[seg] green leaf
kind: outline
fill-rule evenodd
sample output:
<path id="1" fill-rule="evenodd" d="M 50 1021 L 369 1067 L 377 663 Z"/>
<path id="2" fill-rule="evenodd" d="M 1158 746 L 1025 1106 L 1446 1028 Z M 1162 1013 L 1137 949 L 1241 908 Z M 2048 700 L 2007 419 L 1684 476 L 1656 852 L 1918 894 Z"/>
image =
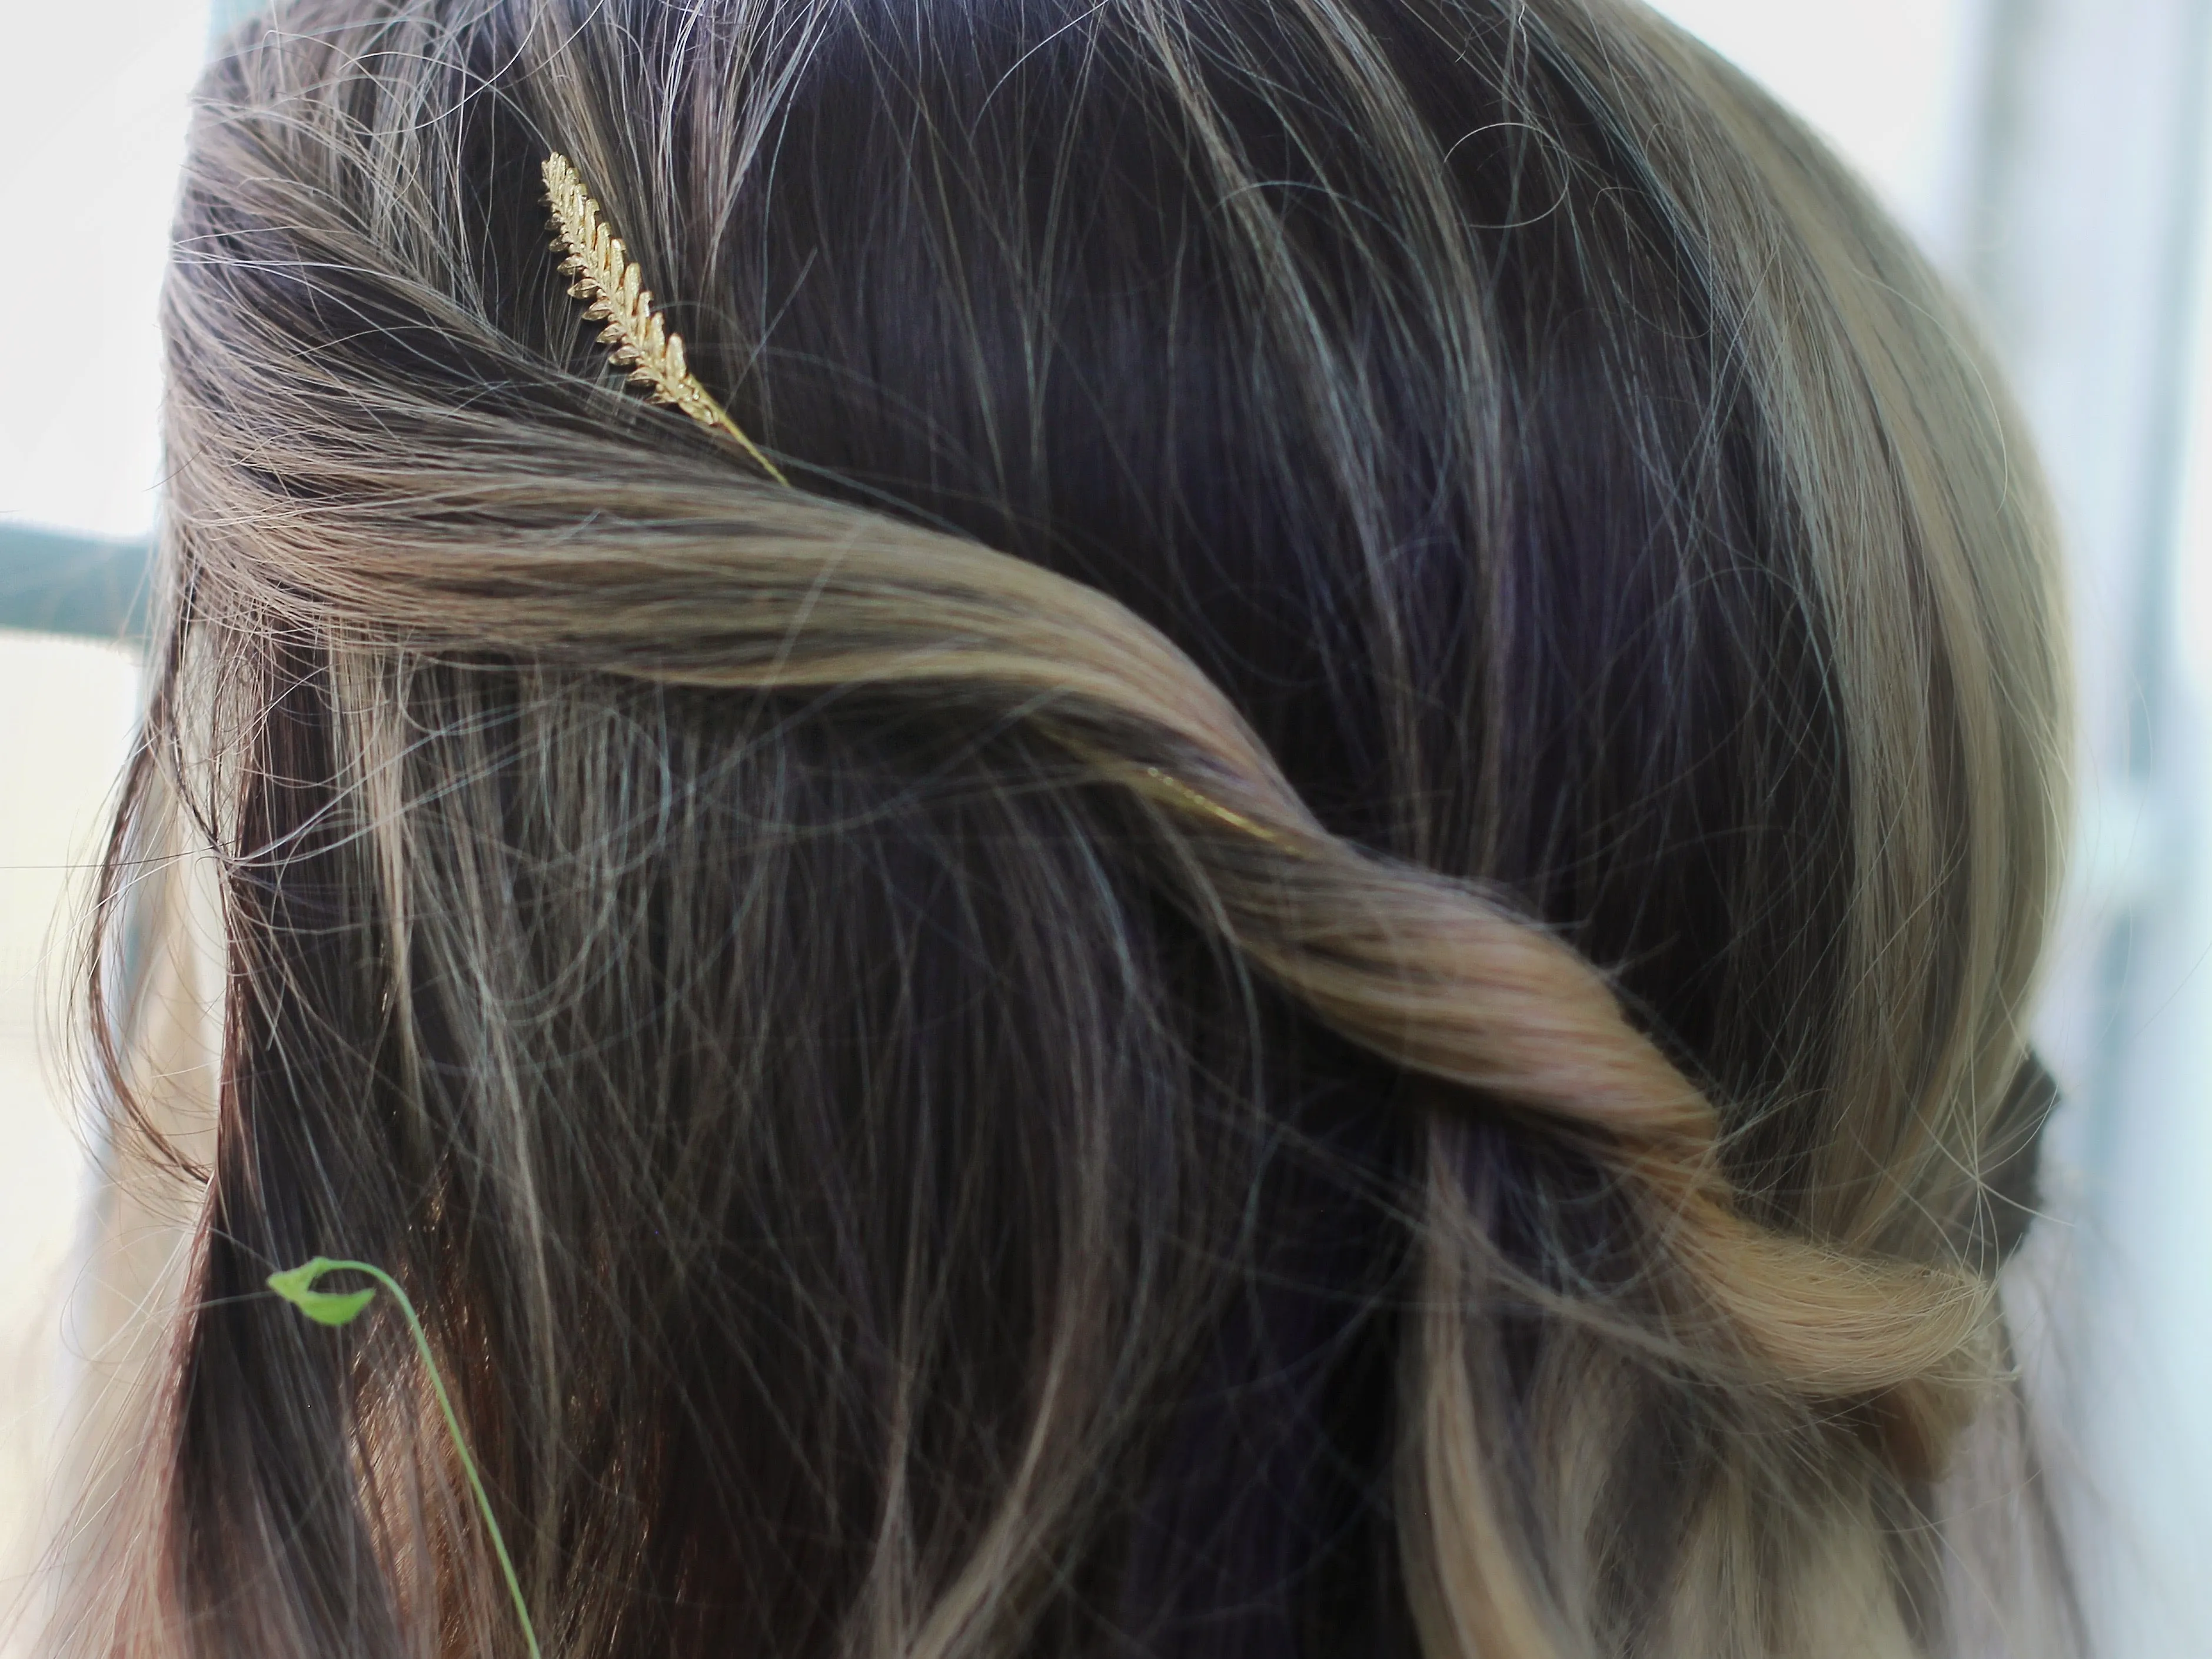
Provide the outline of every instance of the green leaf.
<path id="1" fill-rule="evenodd" d="M 342 1327 L 351 1323 L 373 1300 L 377 1291 L 372 1287 L 349 1292 L 324 1292 L 311 1288 L 315 1279 L 340 1265 L 319 1255 L 295 1267 L 270 1274 L 266 1281 L 270 1289 L 315 1322 L 329 1327 Z"/>

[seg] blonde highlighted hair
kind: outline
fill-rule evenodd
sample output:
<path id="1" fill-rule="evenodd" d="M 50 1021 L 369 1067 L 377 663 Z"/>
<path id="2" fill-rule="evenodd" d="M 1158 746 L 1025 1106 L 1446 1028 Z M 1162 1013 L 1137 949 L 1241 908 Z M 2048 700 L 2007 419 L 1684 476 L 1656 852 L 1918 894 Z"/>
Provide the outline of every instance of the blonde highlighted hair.
<path id="1" fill-rule="evenodd" d="M 2038 1102 L 2021 1029 L 2057 864 L 2063 681 L 2049 531 L 2020 430 L 1951 301 L 1853 180 L 1764 94 L 1638 6 L 1583 0 L 289 0 L 236 36 L 203 86 L 169 285 L 169 601 L 147 732 L 110 860 L 103 972 L 120 945 L 126 871 L 189 825 L 219 861 L 228 963 L 220 1110 L 187 1305 L 129 1512 L 67 1642 L 98 1653 L 387 1656 L 519 1651 L 512 1612 L 403 1329 L 381 1316 L 326 1332 L 256 1294 L 269 1271 L 325 1252 L 388 1267 L 422 1307 L 548 1651 L 578 1656 L 1387 1655 L 1455 1659 L 1949 1654 L 1978 1620 L 2063 1626 L 1963 1556 L 1941 1484 L 1970 1423 L 2017 1431 L 1993 1273 L 2021 1226 Z M 745 447 L 626 391 L 546 251 L 540 168 L 573 156 Z M 1970 1493 L 2001 1512 L 2033 1554 L 2032 1491 Z"/>

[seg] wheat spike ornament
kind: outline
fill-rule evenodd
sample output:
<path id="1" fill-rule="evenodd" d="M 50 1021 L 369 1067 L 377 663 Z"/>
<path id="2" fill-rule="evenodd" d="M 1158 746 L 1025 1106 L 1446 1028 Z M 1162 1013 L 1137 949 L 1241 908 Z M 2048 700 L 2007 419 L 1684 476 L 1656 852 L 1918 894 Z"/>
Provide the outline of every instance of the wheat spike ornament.
<path id="1" fill-rule="evenodd" d="M 789 480 L 740 428 L 688 368 L 681 337 L 666 329 L 623 240 L 616 236 L 571 162 L 558 151 L 548 155 L 542 169 L 553 228 L 559 234 L 552 249 L 565 255 L 559 269 L 571 278 L 570 296 L 589 301 L 586 318 L 605 323 L 599 342 L 610 347 L 611 362 L 629 369 L 629 382 L 650 389 L 651 402 L 676 407 L 700 423 L 732 437 L 768 475 L 787 487 Z"/>

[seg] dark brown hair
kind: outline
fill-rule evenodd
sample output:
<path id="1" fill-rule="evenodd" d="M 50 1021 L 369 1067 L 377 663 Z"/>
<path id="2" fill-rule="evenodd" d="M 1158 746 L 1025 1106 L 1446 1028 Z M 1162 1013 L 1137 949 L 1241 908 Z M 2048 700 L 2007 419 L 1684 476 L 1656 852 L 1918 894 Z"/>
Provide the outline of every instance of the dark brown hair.
<path id="1" fill-rule="evenodd" d="M 69 1639 L 100 1653 L 394 1656 L 515 1651 L 520 1636 L 400 1324 L 380 1313 L 334 1334 L 258 1293 L 268 1272 L 322 1252 L 387 1267 L 421 1304 L 550 1652 L 977 1659 L 986 1655 L 1866 1656 L 1943 1652 L 1962 1640 L 1938 1481 L 1961 1425 L 2004 1395 L 1984 1174 L 2020 1142 L 2006 1116 L 2056 863 L 2063 695 L 2048 539 L 2020 432 L 1940 286 L 1821 147 L 1740 78 L 1639 8 L 1595 0 L 296 0 L 238 33 L 202 88 L 169 289 L 169 621 L 110 880 L 181 836 L 218 864 L 228 964 L 220 1109 L 176 1349 L 112 1553 Z M 623 386 L 546 250 L 539 166 L 568 154 L 655 285 L 702 379 L 791 479 Z"/>

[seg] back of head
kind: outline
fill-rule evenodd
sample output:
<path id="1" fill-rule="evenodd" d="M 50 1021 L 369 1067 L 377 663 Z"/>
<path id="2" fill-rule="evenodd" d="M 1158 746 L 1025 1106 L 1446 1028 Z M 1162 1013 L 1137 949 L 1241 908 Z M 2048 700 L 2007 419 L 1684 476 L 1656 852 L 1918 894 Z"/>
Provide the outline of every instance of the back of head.
<path id="1" fill-rule="evenodd" d="M 1937 284 L 1830 158 L 1756 91 L 1645 12 L 1614 0 L 290 0 L 238 36 L 203 87 L 168 294 L 171 620 L 113 869 L 189 821 L 219 858 L 230 962 L 220 1123 L 175 1368 L 143 1473 L 149 1510 L 77 1637 L 88 1650 L 243 1656 L 520 1652 L 514 1609 L 403 1324 L 380 1315 L 331 1333 L 255 1294 L 270 1270 L 319 1253 L 382 1263 L 413 1293 L 547 1650 L 577 1656 L 1259 1656 L 1911 1655 L 1956 1645 L 1937 1486 L 1961 1426 L 2002 1389 L 1991 1274 L 2019 1220 L 1986 1180 L 2022 1133 L 2022 1017 L 2054 873 L 2062 684 L 2050 554 L 2021 436 Z M 546 245 L 542 165 L 570 156 L 715 395 L 767 459 L 624 386 Z"/>

